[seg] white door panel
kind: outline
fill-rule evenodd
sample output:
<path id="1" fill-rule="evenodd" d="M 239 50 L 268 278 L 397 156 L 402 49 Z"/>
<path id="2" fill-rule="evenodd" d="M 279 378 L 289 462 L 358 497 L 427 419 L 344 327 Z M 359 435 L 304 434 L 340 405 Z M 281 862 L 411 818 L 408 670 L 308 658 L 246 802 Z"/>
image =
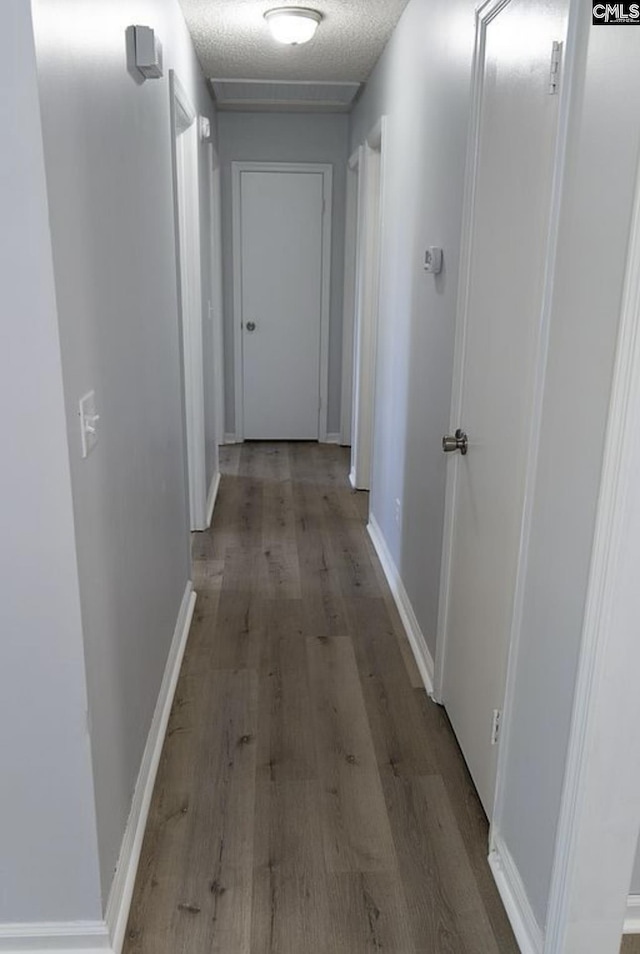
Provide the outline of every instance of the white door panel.
<path id="1" fill-rule="evenodd" d="M 487 813 L 491 816 L 498 749 L 491 744 L 492 715 L 503 703 L 524 499 L 524 492 L 543 295 L 558 116 L 558 96 L 549 94 L 552 43 L 565 37 L 567 0 L 512 0 L 486 25 L 476 175 L 466 307 L 459 424 L 469 437 L 468 456 L 456 455 L 449 465 L 457 468 L 447 618 L 446 649 L 442 697 Z"/>
<path id="2" fill-rule="evenodd" d="M 244 438 L 266 440 L 319 439 L 320 360 L 323 260 L 323 174 L 318 172 L 242 171 L 240 184 L 241 260 Z"/>

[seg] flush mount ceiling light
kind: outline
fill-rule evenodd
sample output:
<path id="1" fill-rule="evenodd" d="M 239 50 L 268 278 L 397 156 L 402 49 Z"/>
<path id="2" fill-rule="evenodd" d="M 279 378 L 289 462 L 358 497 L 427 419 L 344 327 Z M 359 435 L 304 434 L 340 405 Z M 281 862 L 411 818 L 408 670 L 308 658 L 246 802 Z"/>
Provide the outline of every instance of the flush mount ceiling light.
<path id="1" fill-rule="evenodd" d="M 315 10 L 301 7 L 282 7 L 269 10 L 264 15 L 274 39 L 282 43 L 292 45 L 301 45 L 312 39 L 322 18 L 322 14 Z"/>

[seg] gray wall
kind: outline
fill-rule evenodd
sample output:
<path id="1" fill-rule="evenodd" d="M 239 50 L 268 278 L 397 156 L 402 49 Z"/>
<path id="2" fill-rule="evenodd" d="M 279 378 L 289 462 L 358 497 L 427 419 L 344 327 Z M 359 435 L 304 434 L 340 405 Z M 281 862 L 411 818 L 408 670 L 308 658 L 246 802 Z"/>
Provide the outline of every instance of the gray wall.
<path id="1" fill-rule="evenodd" d="M 0 793 L 0 922 L 89 919 L 100 917 L 100 892 L 89 738 L 87 728 L 83 648 L 60 355 L 34 49 L 29 5 L 22 0 L 4 0 L 0 12 L 0 111 L 2 142 L 0 157 L 0 287 L 2 291 L 2 325 L 0 353 L 0 427 L 5 445 L 0 473 L 0 574 L 2 581 L 0 612 L 0 747 L 2 758 Z"/>
<path id="2" fill-rule="evenodd" d="M 516 695 L 506 768 L 506 790 L 501 832 L 516 863 L 540 926 L 545 922 L 574 691 L 598 495 L 637 166 L 640 152 L 640 56 L 634 31 L 591 29 L 589 9 L 584 8 L 565 178 L 540 446 L 525 591 L 521 644 L 516 673 Z M 599 248 L 597 267 L 591 265 L 594 240 Z"/>
<path id="3" fill-rule="evenodd" d="M 232 209 L 231 161 L 318 162 L 333 164 L 332 252 L 331 262 L 331 295 L 329 349 L 328 428 L 329 433 L 340 432 L 340 414 L 342 363 L 342 320 L 346 183 L 346 167 L 348 156 L 348 116 L 332 114 L 317 115 L 289 113 L 224 113 L 219 114 L 218 120 L 222 174 L 223 247 L 225 338 L 225 397 L 226 431 L 231 434 L 235 431 L 234 393 Z"/>
<path id="4" fill-rule="evenodd" d="M 353 115 L 351 125 L 351 151 L 362 142 L 381 114 L 388 115 L 376 404 L 371 509 L 396 564 L 432 654 L 435 644 L 445 493 L 445 460 L 441 450 L 441 436 L 448 430 L 470 80 L 474 30 L 474 0 L 411 0 Z M 437 278 L 423 271 L 424 249 L 431 244 L 444 246 L 444 270 Z M 395 498 L 403 502 L 400 526 L 395 521 Z"/>
<path id="5" fill-rule="evenodd" d="M 86 663 L 103 900 L 108 895 L 171 640 L 190 569 L 184 459 L 184 437 L 176 283 L 168 70 L 174 66 L 196 108 L 214 115 L 177 0 L 36 0 L 34 18 L 69 441 Z M 154 27 L 164 46 L 165 72 L 163 79 L 143 82 L 127 70 L 125 30 L 136 22 Z M 80 459 L 76 401 L 90 388 L 95 388 L 101 428 L 99 445 L 86 461 Z"/>

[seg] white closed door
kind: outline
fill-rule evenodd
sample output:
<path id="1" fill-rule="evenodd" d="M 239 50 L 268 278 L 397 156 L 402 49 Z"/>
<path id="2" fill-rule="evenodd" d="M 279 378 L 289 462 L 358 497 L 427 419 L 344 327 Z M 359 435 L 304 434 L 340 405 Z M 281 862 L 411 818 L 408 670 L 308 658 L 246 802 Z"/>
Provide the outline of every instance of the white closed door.
<path id="1" fill-rule="evenodd" d="M 242 361 L 244 438 L 264 440 L 319 439 L 321 321 L 323 284 L 323 202 L 324 180 L 322 172 L 260 171 L 241 171 L 240 175 L 241 289 Z"/>
<path id="2" fill-rule="evenodd" d="M 565 39 L 568 0 L 513 0 L 486 6 L 480 14 L 480 30 L 485 32 L 485 45 L 479 44 L 477 153 L 474 196 L 470 221 L 468 271 L 463 271 L 463 334 L 458 337 L 459 388 L 454 393 L 454 426 L 468 435 L 468 453 L 451 452 L 449 464 L 453 501 L 449 523 L 450 558 L 447 595 L 442 698 L 487 814 L 492 815 L 498 749 L 492 739 L 494 714 L 503 705 L 524 504 L 527 460 L 539 350 L 558 121 L 558 95 L 551 92 L 553 42 Z"/>

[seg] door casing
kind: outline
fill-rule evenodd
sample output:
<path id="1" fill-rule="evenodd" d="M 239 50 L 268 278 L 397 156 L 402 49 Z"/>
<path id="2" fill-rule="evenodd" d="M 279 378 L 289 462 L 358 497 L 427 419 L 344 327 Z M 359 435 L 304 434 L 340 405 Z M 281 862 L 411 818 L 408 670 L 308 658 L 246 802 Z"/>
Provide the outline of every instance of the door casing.
<path id="1" fill-rule="evenodd" d="M 221 172 L 219 155 L 216 147 L 212 142 L 209 146 L 208 164 L 210 177 L 210 197 L 211 219 L 213 233 L 211 245 L 212 253 L 211 273 L 212 277 L 211 318 L 213 322 L 213 335 L 215 351 L 213 362 L 215 377 L 215 394 L 216 440 L 219 445 L 224 443 L 225 400 L 224 385 L 224 344 L 223 311 L 222 213 L 221 194 Z"/>
<path id="2" fill-rule="evenodd" d="M 169 76 L 175 214 L 176 218 L 176 248 L 178 291 L 178 310 L 181 329 L 183 394 L 186 438 L 186 471 L 191 530 L 204 530 L 207 525 L 207 490 L 206 485 L 202 303 L 200 225 L 198 167 L 199 137 L 195 111 L 184 88 L 172 69 Z"/>
<path id="3" fill-rule="evenodd" d="M 354 343 L 356 296 L 356 275 L 358 235 L 360 169 L 363 160 L 363 147 L 359 146 L 353 153 L 347 164 L 346 214 L 345 219 L 345 252 L 344 275 L 343 312 L 342 368 L 340 444 L 350 447 L 352 438 Z"/>
<path id="4" fill-rule="evenodd" d="M 383 116 L 370 132 L 358 153 L 357 165 L 358 173 L 355 292 L 353 330 L 353 357 L 351 443 L 351 463 L 349 479 L 354 489 L 371 490 L 371 469 L 373 454 L 375 385 L 380 287 L 382 237 L 384 233 L 384 183 L 387 118 Z"/>

